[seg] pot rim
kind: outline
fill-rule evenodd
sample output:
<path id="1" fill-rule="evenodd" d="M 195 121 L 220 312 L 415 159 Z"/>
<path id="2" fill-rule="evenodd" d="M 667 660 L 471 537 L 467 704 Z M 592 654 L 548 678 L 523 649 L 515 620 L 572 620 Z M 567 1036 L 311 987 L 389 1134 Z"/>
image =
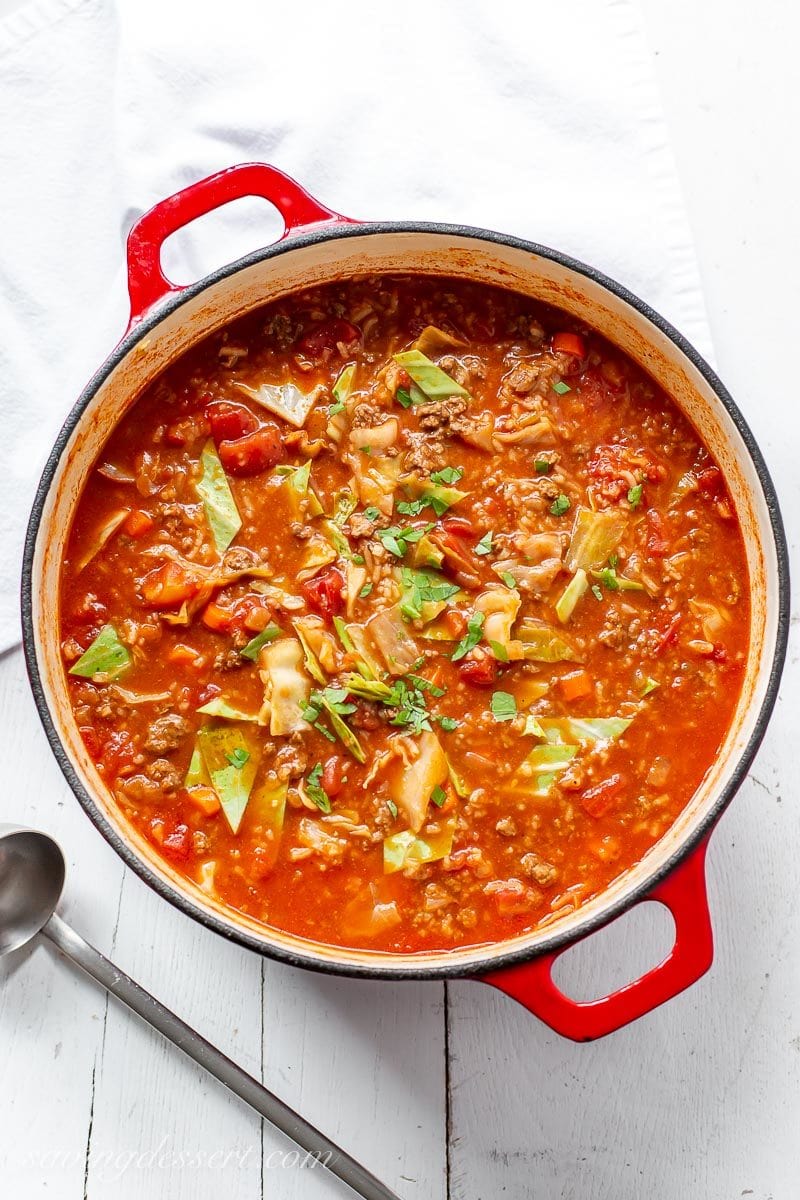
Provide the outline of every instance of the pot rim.
<path id="1" fill-rule="evenodd" d="M 286 964 L 333 975 L 400 980 L 446 979 L 472 977 L 516 966 L 563 949 L 603 927 L 640 902 L 694 850 L 710 832 L 741 786 L 764 736 L 775 704 L 787 649 L 789 626 L 790 586 L 788 546 L 776 490 L 757 441 L 730 393 L 706 360 L 678 330 L 637 295 L 596 268 L 552 248 L 500 232 L 465 225 L 434 222 L 381 222 L 336 225 L 326 222 L 249 253 L 159 301 L 133 325 L 85 386 L 59 432 L 38 484 L 25 536 L 21 583 L 22 634 L 26 666 L 38 714 L 59 767 L 87 816 L 126 864 L 161 897 L 188 916 L 231 941 Z M 49 709 L 38 664 L 33 613 L 33 566 L 37 539 L 46 501 L 64 450 L 96 392 L 130 352 L 168 316 L 206 290 L 249 267 L 306 246 L 341 238 L 390 235 L 401 233 L 425 233 L 511 247 L 551 261 L 594 282 L 630 306 L 673 343 L 705 380 L 735 425 L 753 464 L 768 512 L 776 556 L 778 583 L 776 633 L 769 676 L 753 730 L 716 798 L 696 826 L 658 867 L 631 891 L 575 925 L 549 935 L 532 947 L 515 947 L 481 964 L 481 946 L 474 948 L 475 962 L 427 965 L 422 954 L 418 966 L 393 967 L 384 963 L 347 963 L 319 957 L 313 951 L 289 950 L 232 926 L 198 906 L 191 898 L 151 870 L 108 820 L 78 776 Z"/>

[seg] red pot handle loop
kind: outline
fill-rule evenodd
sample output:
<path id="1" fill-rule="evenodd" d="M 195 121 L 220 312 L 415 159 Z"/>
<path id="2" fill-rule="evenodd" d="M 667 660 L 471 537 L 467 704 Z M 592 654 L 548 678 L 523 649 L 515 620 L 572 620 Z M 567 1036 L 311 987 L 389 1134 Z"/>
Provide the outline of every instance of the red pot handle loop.
<path id="1" fill-rule="evenodd" d="M 182 290 L 166 279 L 161 267 L 161 248 L 167 238 L 190 222 L 231 201 L 248 196 L 261 196 L 275 206 L 285 223 L 282 239 L 315 225 L 328 223 L 337 224 L 354 222 L 319 203 L 296 182 L 277 168 L 263 163 L 246 163 L 230 167 L 197 182 L 160 202 L 141 216 L 131 229 L 127 241 L 128 286 L 131 305 L 131 324 L 138 322 L 147 310 L 167 295 Z"/>
<path id="2" fill-rule="evenodd" d="M 480 978 L 516 999 L 560 1035 L 581 1042 L 600 1038 L 625 1026 L 672 998 L 701 978 L 713 961 L 713 937 L 706 891 L 705 868 L 706 840 L 691 855 L 648 895 L 647 900 L 659 901 L 671 911 L 675 924 L 675 942 L 669 954 L 649 972 L 606 997 L 586 1002 L 575 1001 L 562 992 L 552 980 L 552 967 L 564 950 L 542 956 L 531 963 L 494 972 Z"/>

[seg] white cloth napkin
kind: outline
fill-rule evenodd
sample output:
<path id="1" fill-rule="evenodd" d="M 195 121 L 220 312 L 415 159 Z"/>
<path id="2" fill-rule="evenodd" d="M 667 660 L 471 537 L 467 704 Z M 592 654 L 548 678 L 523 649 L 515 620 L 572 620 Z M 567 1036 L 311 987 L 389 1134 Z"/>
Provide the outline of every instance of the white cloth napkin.
<path id="1" fill-rule="evenodd" d="M 205 5 L 188 0 L 35 0 L 0 23 L 0 401 L 2 416 L 0 447 L 0 651 L 18 639 L 17 590 L 22 538 L 33 491 L 53 439 L 82 385 L 113 346 L 126 324 L 123 240 L 131 221 L 153 203 L 197 178 L 238 161 L 267 160 L 288 171 L 329 207 L 362 219 L 436 219 L 496 228 L 551 245 L 598 266 L 639 293 L 707 351 L 708 334 L 697 268 L 636 0 L 459 0 L 408 0 L 392 5 L 366 0 L 309 0 L 301 7 L 244 0 Z M 263 202 L 244 200 L 198 223 L 166 249 L 167 272 L 180 283 L 274 238 L 278 220 Z"/>

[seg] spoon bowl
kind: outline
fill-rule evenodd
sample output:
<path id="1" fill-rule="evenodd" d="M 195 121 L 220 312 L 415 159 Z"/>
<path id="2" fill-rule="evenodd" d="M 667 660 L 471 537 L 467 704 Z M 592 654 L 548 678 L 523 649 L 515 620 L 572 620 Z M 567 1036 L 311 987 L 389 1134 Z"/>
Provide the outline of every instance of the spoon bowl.
<path id="1" fill-rule="evenodd" d="M 24 827 L 0 824 L 0 956 L 8 954 L 22 947 L 40 933 L 56 909 L 64 885 L 66 869 L 63 853 L 57 843 L 44 833 Z"/>

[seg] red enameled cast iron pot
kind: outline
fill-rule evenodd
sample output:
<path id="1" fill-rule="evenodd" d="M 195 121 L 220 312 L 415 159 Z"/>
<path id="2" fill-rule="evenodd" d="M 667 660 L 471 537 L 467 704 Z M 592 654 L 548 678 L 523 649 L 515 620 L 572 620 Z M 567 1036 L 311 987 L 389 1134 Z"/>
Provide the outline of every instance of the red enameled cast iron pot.
<path id="1" fill-rule="evenodd" d="M 250 948 L 292 964 L 342 974 L 392 979 L 478 976 L 516 998 L 560 1034 L 579 1041 L 601 1037 L 653 1009 L 703 976 L 712 962 L 713 946 L 704 875 L 705 850 L 711 829 L 745 777 L 775 702 L 786 647 L 789 591 L 786 543 L 774 488 L 757 445 L 726 389 L 696 351 L 664 320 L 633 295 L 595 270 L 550 249 L 482 229 L 426 223 L 363 223 L 333 213 L 276 168 L 263 164 L 241 164 L 210 177 L 159 203 L 135 224 L 127 240 L 131 320 L 123 339 L 84 390 L 56 442 L 38 490 L 27 534 L 22 587 L 24 645 L 33 692 L 49 741 L 68 782 L 93 822 L 127 863 L 162 896 L 195 919 Z M 146 386 L 169 363 L 203 337 L 257 306 L 312 285 L 359 275 L 395 272 L 448 276 L 500 285 L 562 308 L 602 333 L 648 371 L 688 415 L 725 473 L 745 536 L 753 608 L 752 631 L 743 692 L 725 745 L 685 812 L 643 860 L 596 898 L 555 924 L 501 943 L 458 951 L 400 955 L 333 948 L 268 928 L 214 900 L 170 868 L 122 817 L 84 748 L 69 706 L 53 605 L 71 515 L 91 466 L 108 434 Z M 642 900 L 657 900 L 671 911 L 676 927 L 674 946 L 663 961 L 639 979 L 604 998 L 585 1003 L 570 1000 L 550 977 L 555 959 L 565 949 Z M 281 239 L 183 289 L 168 283 L 159 260 L 163 241 L 191 220 L 243 196 L 262 196 L 277 208 L 286 226 Z"/>

